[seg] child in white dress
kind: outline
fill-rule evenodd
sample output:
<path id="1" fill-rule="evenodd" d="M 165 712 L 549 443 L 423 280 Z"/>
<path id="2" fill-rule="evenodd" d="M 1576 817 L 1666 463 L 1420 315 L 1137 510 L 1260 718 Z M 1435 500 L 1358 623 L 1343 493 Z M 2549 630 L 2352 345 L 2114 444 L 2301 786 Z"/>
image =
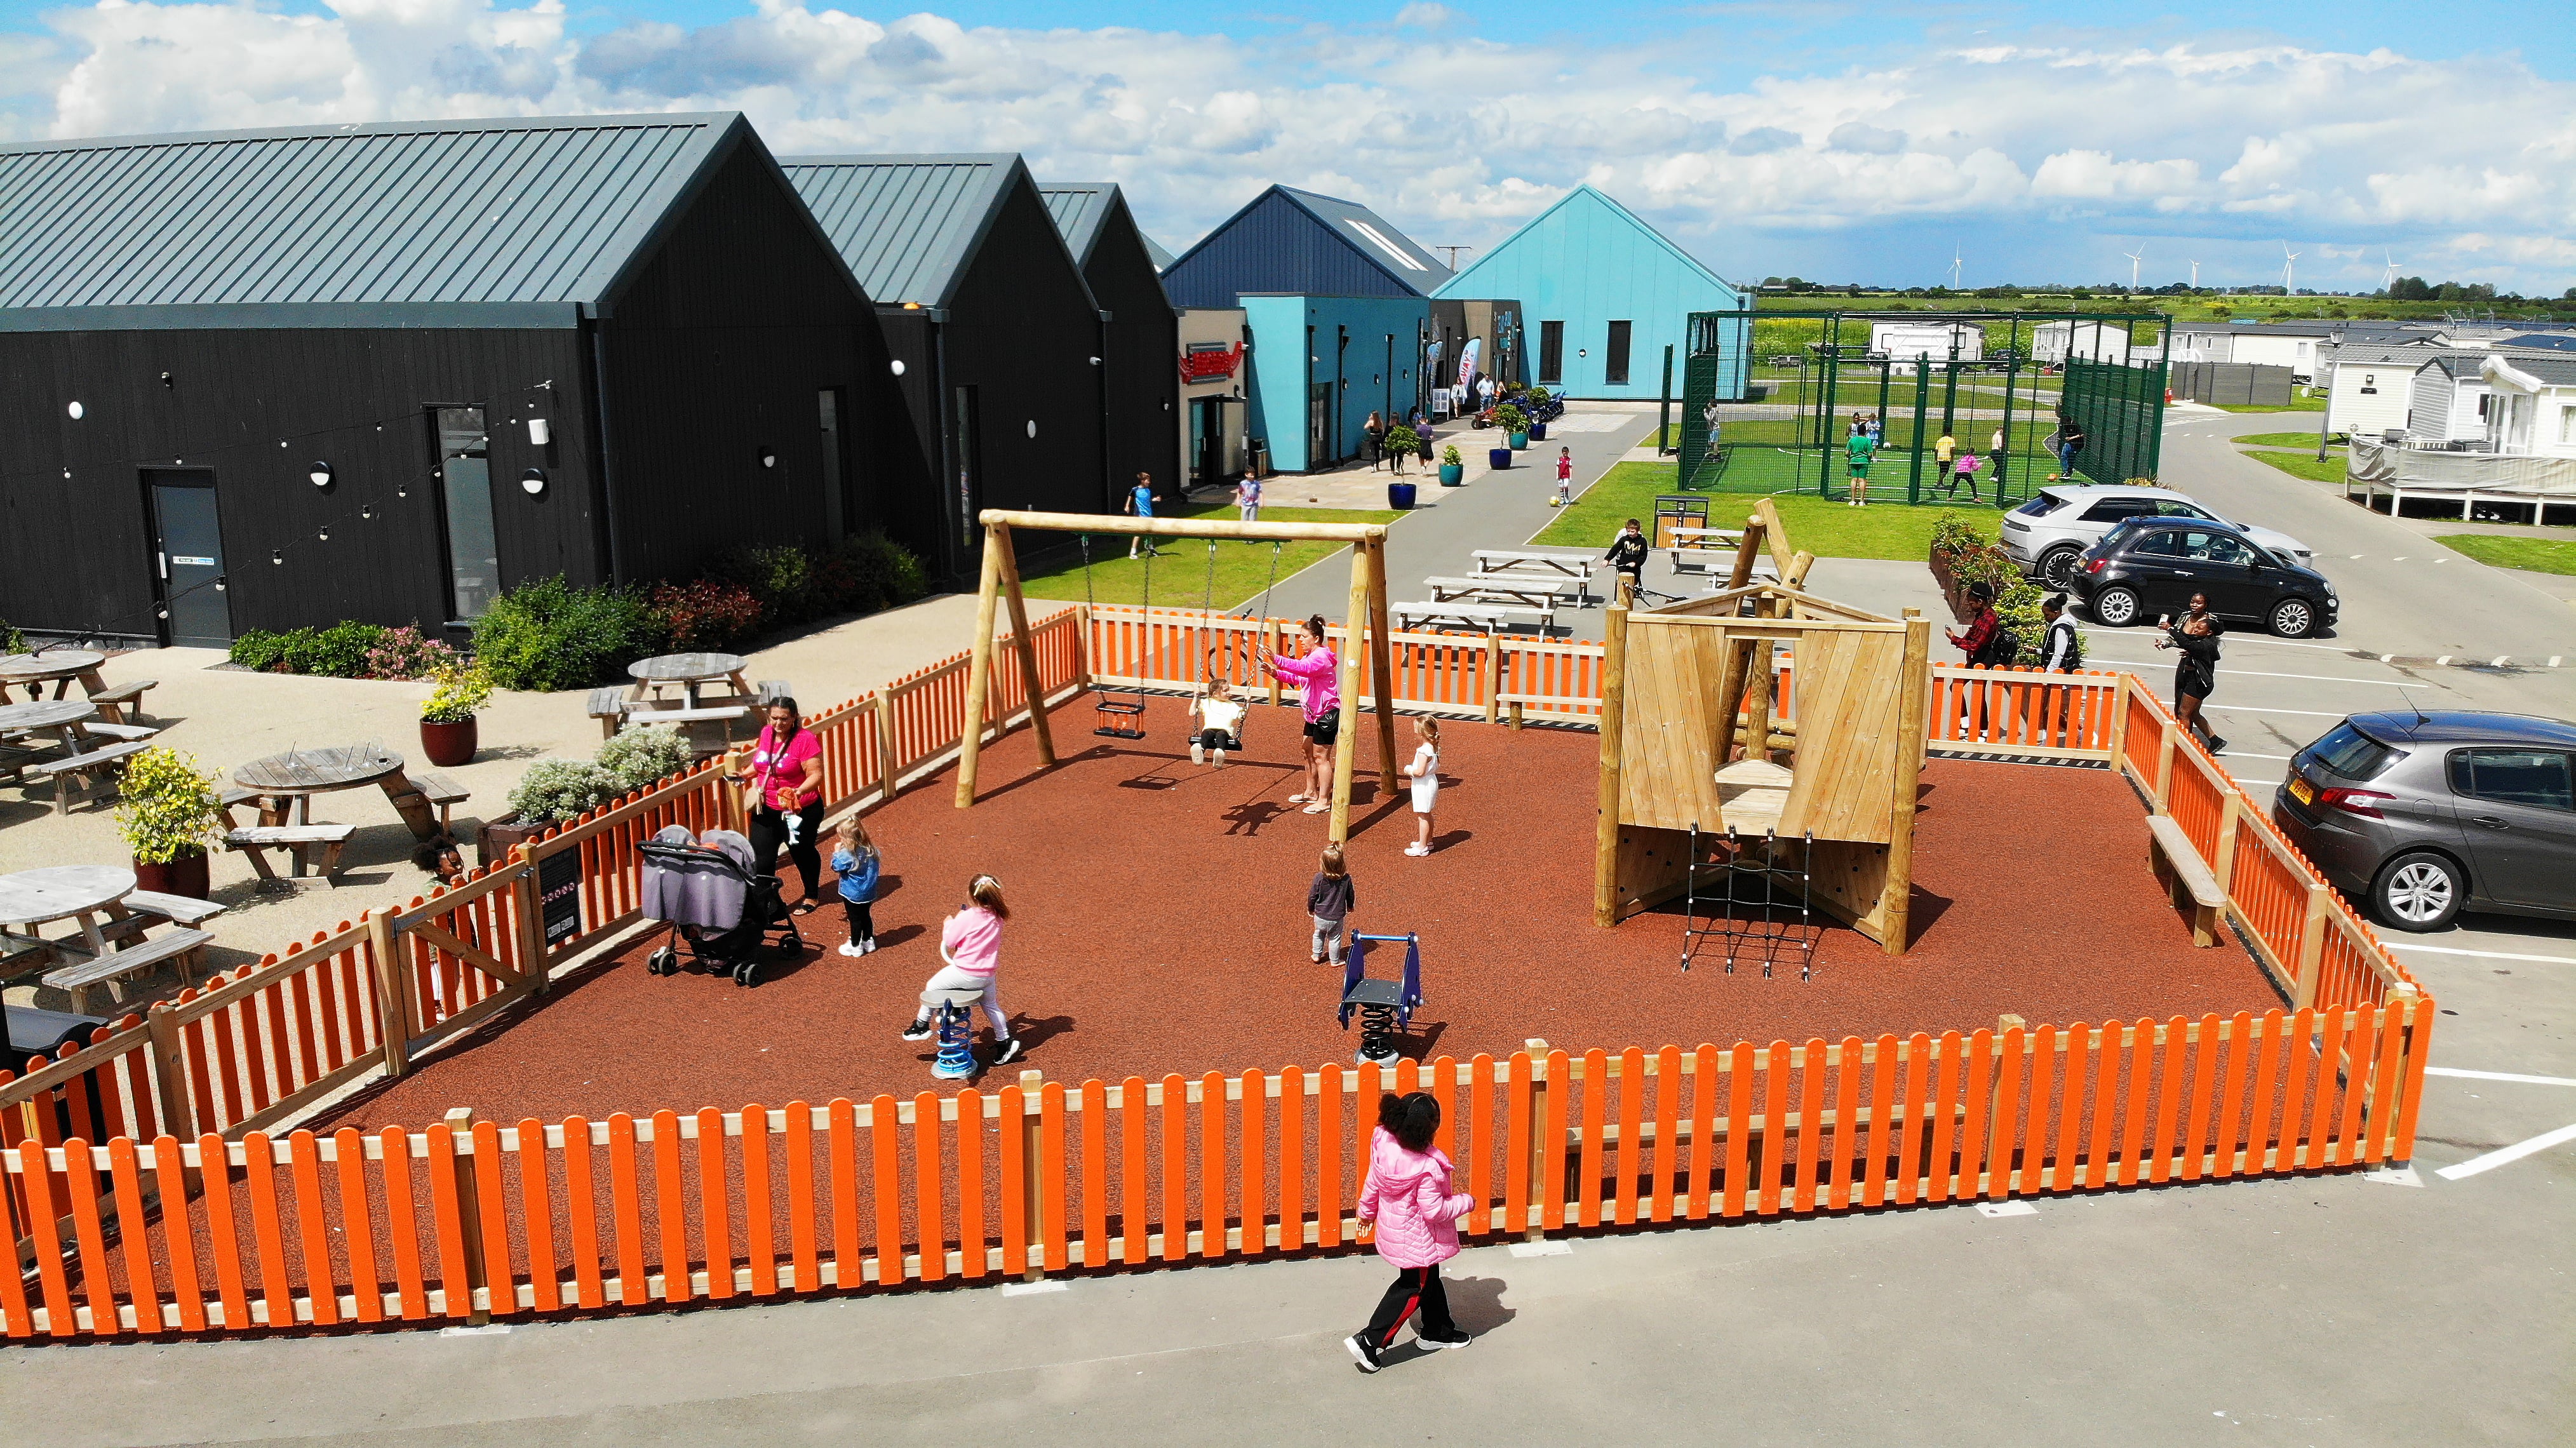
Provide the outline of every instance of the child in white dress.
<path id="1" fill-rule="evenodd" d="M 1189 753 L 1194 764 L 1213 762 L 1214 767 L 1225 768 L 1228 749 L 1240 749 L 1239 730 L 1246 711 L 1246 706 L 1237 700 L 1231 687 L 1223 678 L 1211 675 L 1204 683 L 1201 694 L 1192 701 L 1190 711 L 1194 726 Z"/>
<path id="2" fill-rule="evenodd" d="M 1409 856 L 1422 857 L 1430 854 L 1434 825 L 1434 811 L 1439 789 L 1439 723 L 1435 718 L 1417 717 L 1412 724 L 1418 743 L 1412 759 L 1401 772 L 1411 780 L 1412 806 L 1416 822 L 1416 840 L 1403 852 Z"/>

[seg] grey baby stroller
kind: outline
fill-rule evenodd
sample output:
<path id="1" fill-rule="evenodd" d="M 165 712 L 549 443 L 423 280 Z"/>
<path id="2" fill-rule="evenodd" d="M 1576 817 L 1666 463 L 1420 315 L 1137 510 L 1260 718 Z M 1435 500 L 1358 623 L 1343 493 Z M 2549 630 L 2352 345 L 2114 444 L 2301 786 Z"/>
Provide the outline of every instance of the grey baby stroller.
<path id="1" fill-rule="evenodd" d="M 686 827 L 673 824 L 639 847 L 644 859 L 643 915 L 670 923 L 671 936 L 647 957 L 648 972 L 658 975 L 677 973 L 682 965 L 678 947 L 685 941 L 693 962 L 713 972 L 730 973 L 738 987 L 756 983 L 760 950 L 774 932 L 782 953 L 801 953 L 805 944 L 782 900 L 776 876 L 755 874 L 750 843 L 738 832 L 714 829 L 694 839 Z"/>

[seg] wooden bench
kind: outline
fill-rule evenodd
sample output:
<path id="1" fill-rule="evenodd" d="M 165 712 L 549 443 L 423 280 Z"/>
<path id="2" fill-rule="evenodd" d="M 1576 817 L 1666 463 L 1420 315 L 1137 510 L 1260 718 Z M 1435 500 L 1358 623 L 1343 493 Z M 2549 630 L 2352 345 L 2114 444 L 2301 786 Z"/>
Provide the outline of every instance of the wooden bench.
<path id="1" fill-rule="evenodd" d="M 722 721 L 728 724 L 748 718 L 750 707 L 741 705 L 695 708 L 671 708 L 657 709 L 638 706 L 627 710 L 626 722 L 633 725 L 680 724 Z"/>
<path id="2" fill-rule="evenodd" d="M 356 828 L 349 824 L 295 825 L 263 826 L 229 830 L 225 836 L 226 848 L 246 852 L 256 875 L 263 881 L 283 880 L 301 886 L 319 885 L 324 888 L 334 887 L 343 849 Z M 286 850 L 293 860 L 292 873 L 282 877 L 272 871 L 265 854 L 272 849 Z"/>
<path id="3" fill-rule="evenodd" d="M 785 699 L 792 697 L 793 689 L 787 680 L 762 680 L 756 684 L 755 707 L 764 710 Z"/>
<path id="4" fill-rule="evenodd" d="M 1600 699 L 1504 692 L 1495 696 L 1497 705 L 1505 713 L 1508 726 L 1515 729 L 1523 727 L 1525 707 L 1553 708 L 1570 712 L 1586 708 L 1598 711 Z"/>
<path id="5" fill-rule="evenodd" d="M 112 724 L 126 724 L 128 710 L 138 717 L 143 713 L 140 706 L 143 693 L 157 687 L 157 680 L 140 680 L 119 685 L 104 691 L 88 695 L 88 701 L 98 708 L 103 719 Z"/>
<path id="6" fill-rule="evenodd" d="M 93 721 L 84 723 L 80 726 L 83 734 L 130 742 L 147 740 L 156 736 L 159 730 L 153 726 Z"/>
<path id="7" fill-rule="evenodd" d="M 43 985 L 70 993 L 75 1012 L 93 1015 L 89 994 L 98 987 L 155 967 L 166 961 L 176 964 L 183 986 L 193 983 L 192 967 L 198 963 L 204 947 L 214 939 L 210 933 L 199 929 L 181 929 L 132 943 L 98 957 L 57 968 L 39 977 Z"/>
<path id="8" fill-rule="evenodd" d="M 610 685 L 594 688 L 588 695 L 586 710 L 588 716 L 600 721 L 603 740 L 614 736 L 629 704 L 624 691 L 620 686 Z"/>
<path id="9" fill-rule="evenodd" d="M 1399 628 L 1440 620 L 1456 622 L 1462 627 L 1495 631 L 1516 619 L 1526 619 L 1535 623 L 1543 633 L 1554 627 L 1553 608 L 1455 601 L 1391 603 L 1389 609 Z"/>
<path id="10" fill-rule="evenodd" d="M 438 807 L 441 832 L 452 833 L 452 805 L 470 799 L 469 792 L 442 774 L 428 771 L 412 771 L 405 776 L 428 803 Z"/>
<path id="11" fill-rule="evenodd" d="M 1531 572 L 1474 572 L 1468 575 L 1427 577 L 1423 582 L 1441 599 L 1471 593 L 1506 594 L 1525 599 L 1552 598 L 1571 592 L 1580 595 L 1583 581 L 1571 575 Z"/>
<path id="12" fill-rule="evenodd" d="M 2179 822 L 2170 815 L 2148 816 L 2151 839 L 2149 857 L 2150 867 L 2177 907 L 2191 915 L 2195 946 L 2210 947 L 2224 943 L 2223 918 L 2228 897 L 2208 865 L 2203 862 Z"/>
<path id="13" fill-rule="evenodd" d="M 56 815 L 68 814 L 73 803 L 82 803 L 101 794 L 114 792 L 110 780 L 120 769 L 123 760 L 147 747 L 139 741 L 127 741 L 70 757 L 26 763 L 23 771 L 29 776 L 52 779 L 56 785 L 53 808 Z"/>

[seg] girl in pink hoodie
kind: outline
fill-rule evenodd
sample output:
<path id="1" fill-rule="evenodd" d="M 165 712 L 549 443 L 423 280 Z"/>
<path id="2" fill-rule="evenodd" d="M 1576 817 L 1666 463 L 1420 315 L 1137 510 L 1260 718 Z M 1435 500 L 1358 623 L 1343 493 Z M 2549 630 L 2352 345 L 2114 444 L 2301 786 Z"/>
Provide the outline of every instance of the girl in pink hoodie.
<path id="1" fill-rule="evenodd" d="M 936 1033 L 935 1010 L 945 1004 L 981 1005 L 999 1051 L 990 1066 L 1007 1065 L 1021 1058 L 1023 1047 L 1011 1034 L 1008 1017 L 1001 1005 L 995 983 L 1003 923 L 1010 915 L 998 881 L 990 875 L 977 875 L 970 883 L 967 903 L 943 923 L 940 950 L 943 968 L 932 976 L 923 989 L 919 1012 L 901 1034 L 904 1041 L 925 1041 Z"/>
<path id="2" fill-rule="evenodd" d="M 1357 1212 L 1361 1221 L 1375 1223 L 1375 1245 L 1382 1256 L 1400 1270 L 1367 1327 L 1344 1344 L 1362 1371 L 1374 1373 L 1402 1325 L 1418 1310 L 1417 1342 L 1426 1349 L 1463 1348 L 1472 1340 L 1451 1320 L 1438 1265 L 1460 1251 L 1455 1220 L 1475 1204 L 1471 1194 L 1449 1192 L 1453 1162 L 1434 1146 L 1440 1120 L 1439 1103 L 1426 1092 L 1400 1097 L 1388 1093 L 1381 1100 L 1368 1171 L 1360 1190 Z"/>

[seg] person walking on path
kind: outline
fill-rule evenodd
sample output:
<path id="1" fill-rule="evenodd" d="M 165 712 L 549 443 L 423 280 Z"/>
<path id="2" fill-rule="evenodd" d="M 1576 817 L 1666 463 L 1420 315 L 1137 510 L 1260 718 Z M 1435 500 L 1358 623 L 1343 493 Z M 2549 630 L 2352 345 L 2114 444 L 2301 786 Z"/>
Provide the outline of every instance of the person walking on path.
<path id="1" fill-rule="evenodd" d="M 1363 430 L 1363 449 L 1364 459 L 1373 471 L 1386 459 L 1384 443 L 1388 433 L 1387 425 L 1378 411 L 1372 410 L 1368 415 Z"/>
<path id="2" fill-rule="evenodd" d="M 1417 1342 L 1429 1350 L 1465 1348 L 1473 1341 L 1452 1319 L 1438 1266 L 1459 1252 L 1457 1218 L 1474 1207 L 1473 1195 L 1450 1191 L 1454 1163 L 1435 1144 L 1441 1113 L 1437 1101 L 1426 1091 L 1399 1097 L 1390 1093 L 1381 1097 L 1368 1170 L 1359 1191 L 1357 1218 L 1375 1226 L 1374 1244 L 1382 1257 L 1399 1271 L 1366 1327 L 1343 1344 L 1362 1372 L 1376 1373 L 1399 1331 L 1418 1311 Z"/>
<path id="3" fill-rule="evenodd" d="M 1417 408 L 1413 416 L 1412 426 L 1417 436 L 1417 458 L 1427 468 L 1435 462 L 1434 446 L 1435 430 L 1432 420 L 1421 410 Z"/>
<path id="4" fill-rule="evenodd" d="M 941 1005 L 981 1005 L 998 1051 L 990 1067 L 1009 1065 L 1023 1056 L 1023 1044 L 1013 1036 L 995 984 L 1003 924 L 1011 916 L 997 878 L 981 873 L 970 882 L 967 902 L 943 923 L 939 950 L 944 966 L 925 983 L 917 1016 L 900 1034 L 905 1041 L 925 1041 L 936 1033 L 935 1014 Z"/>
<path id="5" fill-rule="evenodd" d="M 881 855 L 867 835 L 858 813 L 847 815 L 838 826 L 836 848 L 830 862 L 837 879 L 851 938 L 838 948 L 841 954 L 854 957 L 873 952 L 877 947 L 872 918 L 872 905 L 881 877 Z"/>
<path id="6" fill-rule="evenodd" d="M 1319 870 L 1310 882 L 1308 906 L 1313 928 L 1311 959 L 1315 963 L 1343 964 L 1348 916 L 1356 904 L 1355 885 L 1348 872 L 1342 847 L 1330 844 L 1322 851 Z"/>
<path id="7" fill-rule="evenodd" d="M 750 818 L 749 838 L 757 874 L 774 875 L 782 845 L 797 867 L 804 895 L 795 907 L 796 913 L 808 913 L 818 906 L 821 868 L 820 837 L 823 767 L 819 740 L 811 731 L 803 730 L 796 702 L 791 698 L 774 701 L 749 759 L 749 770 L 736 778 L 745 788 Z"/>
<path id="8" fill-rule="evenodd" d="M 1140 519 L 1151 519 L 1155 517 L 1153 491 L 1149 472 L 1139 472 L 1125 502 L 1125 513 Z M 1150 535 L 1140 534 L 1131 538 L 1130 559 L 1137 557 L 1140 548 L 1147 553 L 1159 553 Z"/>
<path id="9" fill-rule="evenodd" d="M 1281 657 L 1264 648 L 1256 654 L 1261 670 L 1301 688 L 1306 769 L 1303 791 L 1289 795 L 1289 804 L 1302 804 L 1304 814 L 1323 813 L 1330 808 L 1334 750 L 1340 722 L 1339 659 L 1326 640 L 1326 624 L 1321 615 L 1313 615 L 1304 624 L 1310 647 L 1302 657 Z"/>
<path id="10" fill-rule="evenodd" d="M 2189 611 L 2181 620 L 2159 619 L 2166 635 L 2155 642 L 2156 649 L 2176 648 L 2184 656 L 2176 663 L 2175 714 L 2188 730 L 2199 734 L 2213 754 L 2223 752 L 2226 741 L 2213 733 L 2204 716 L 2205 700 L 2213 690 L 2215 667 L 2221 656 L 2219 638 L 2224 629 L 2218 617 L 2208 612 L 2206 595 L 2195 592 L 2189 600 Z"/>
<path id="11" fill-rule="evenodd" d="M 1642 574 L 1649 552 L 1649 545 L 1642 532 L 1640 521 L 1633 517 L 1626 520 L 1622 533 L 1616 538 L 1605 556 L 1617 576 L 1624 579 L 1630 593 L 1642 588 Z"/>

